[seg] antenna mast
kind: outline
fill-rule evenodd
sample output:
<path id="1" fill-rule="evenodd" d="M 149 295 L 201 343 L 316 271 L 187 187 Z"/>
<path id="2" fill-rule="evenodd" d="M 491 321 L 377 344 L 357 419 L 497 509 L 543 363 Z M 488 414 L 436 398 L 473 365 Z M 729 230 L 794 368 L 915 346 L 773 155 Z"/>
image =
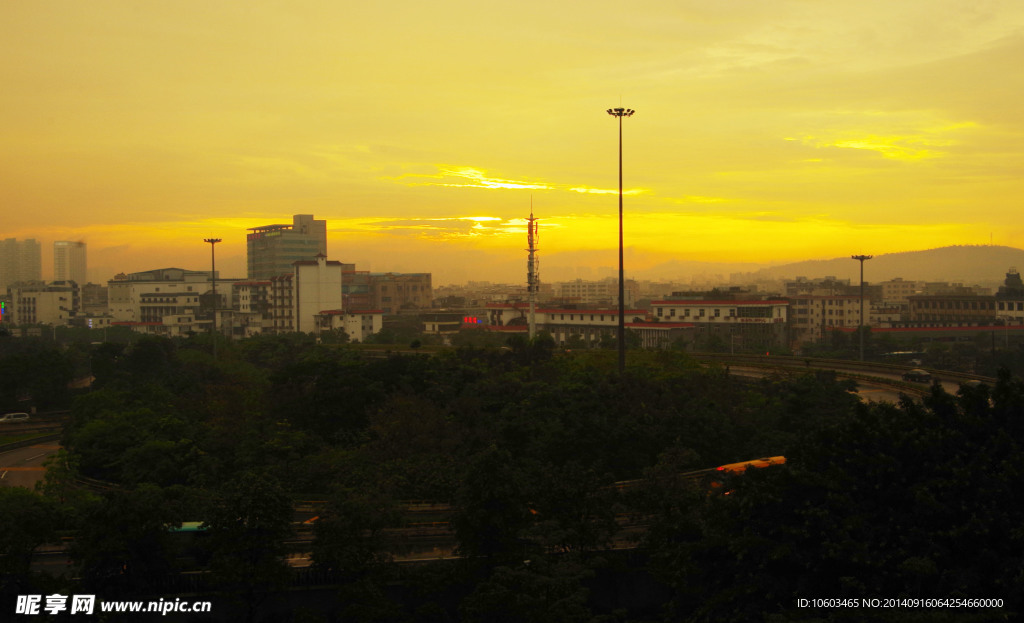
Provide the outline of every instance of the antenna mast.
<path id="1" fill-rule="evenodd" d="M 538 219 L 533 216 L 533 204 L 531 195 L 531 211 L 528 220 L 528 230 L 527 234 L 528 242 L 528 253 L 527 276 L 529 307 L 529 339 L 534 339 L 536 332 L 536 320 L 535 316 L 537 293 L 539 289 L 539 263 L 536 256 L 539 242 Z"/>

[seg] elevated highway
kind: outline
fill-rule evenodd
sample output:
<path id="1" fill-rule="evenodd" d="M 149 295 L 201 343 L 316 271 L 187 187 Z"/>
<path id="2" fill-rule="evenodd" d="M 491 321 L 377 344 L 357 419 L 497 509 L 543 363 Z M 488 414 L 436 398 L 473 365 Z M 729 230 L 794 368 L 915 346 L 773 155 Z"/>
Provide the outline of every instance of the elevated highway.
<path id="1" fill-rule="evenodd" d="M 739 355 L 712 353 L 694 353 L 693 358 L 705 364 L 721 366 L 729 372 L 747 376 L 766 376 L 771 373 L 790 374 L 800 374 L 817 370 L 834 372 L 838 377 L 855 380 L 860 385 L 862 398 L 878 400 L 895 400 L 901 393 L 913 396 L 927 395 L 931 384 L 903 381 L 903 374 L 914 368 L 898 365 L 870 362 L 785 356 Z M 948 393 L 955 394 L 962 384 L 973 381 L 993 385 L 997 379 L 985 376 L 924 368 Z"/>

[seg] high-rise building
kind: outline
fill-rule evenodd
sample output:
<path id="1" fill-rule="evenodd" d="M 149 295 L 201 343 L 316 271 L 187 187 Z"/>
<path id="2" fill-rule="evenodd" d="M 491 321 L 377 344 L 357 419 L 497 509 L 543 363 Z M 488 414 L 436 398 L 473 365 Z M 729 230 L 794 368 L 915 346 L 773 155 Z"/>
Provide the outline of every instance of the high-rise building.
<path id="1" fill-rule="evenodd" d="M 87 283 L 86 243 L 79 241 L 55 241 L 53 245 L 54 261 L 54 281 L 73 281 L 81 286 Z"/>
<path id="2" fill-rule="evenodd" d="M 293 272 L 293 263 L 297 261 L 315 261 L 318 255 L 327 255 L 326 220 L 315 220 L 313 215 L 293 215 L 293 225 L 279 224 L 250 228 L 247 237 L 247 254 L 248 276 L 249 280 L 265 280 L 277 276 Z"/>
<path id="3" fill-rule="evenodd" d="M 4 291 L 13 284 L 42 280 L 41 271 L 41 244 L 34 239 L 19 240 L 11 238 L 0 241 L 0 291 Z"/>

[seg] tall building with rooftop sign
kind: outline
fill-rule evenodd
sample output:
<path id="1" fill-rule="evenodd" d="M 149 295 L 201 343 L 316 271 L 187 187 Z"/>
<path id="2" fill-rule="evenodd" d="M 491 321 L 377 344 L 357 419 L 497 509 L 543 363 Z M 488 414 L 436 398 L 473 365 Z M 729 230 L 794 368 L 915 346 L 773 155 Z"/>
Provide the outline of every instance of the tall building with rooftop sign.
<path id="1" fill-rule="evenodd" d="M 247 237 L 247 254 L 248 280 L 266 280 L 272 277 L 293 272 L 293 263 L 297 261 L 315 261 L 318 255 L 327 255 L 326 232 L 326 220 L 314 220 L 313 215 L 294 215 L 292 224 L 277 224 L 251 228 Z"/>

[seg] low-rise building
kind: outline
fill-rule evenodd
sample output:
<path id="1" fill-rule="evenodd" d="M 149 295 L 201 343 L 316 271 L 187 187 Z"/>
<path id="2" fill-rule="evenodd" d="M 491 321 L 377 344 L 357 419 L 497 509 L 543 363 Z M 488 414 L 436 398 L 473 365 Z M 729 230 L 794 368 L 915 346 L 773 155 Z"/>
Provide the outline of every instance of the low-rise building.
<path id="1" fill-rule="evenodd" d="M 917 281 L 905 280 L 902 278 L 896 278 L 891 280 L 878 283 L 874 285 L 880 286 L 882 294 L 880 299 L 887 304 L 907 305 L 910 297 L 921 293 L 924 285 Z"/>
<path id="2" fill-rule="evenodd" d="M 607 278 L 599 281 L 591 281 L 579 279 L 565 282 L 557 282 L 553 284 L 552 295 L 558 304 L 576 304 L 586 306 L 617 306 L 619 294 L 618 278 Z M 634 305 L 640 288 L 636 281 L 627 279 L 624 284 L 624 297 L 626 306 Z"/>
<path id="3" fill-rule="evenodd" d="M 824 340 L 829 330 L 841 328 L 856 328 L 861 326 L 861 299 L 859 295 L 802 294 L 789 297 L 789 311 L 791 338 L 794 342 L 818 342 Z M 865 312 L 867 312 L 868 301 L 864 300 Z"/>
<path id="4" fill-rule="evenodd" d="M 556 344 L 563 345 L 575 336 L 589 347 L 595 346 L 603 340 L 617 335 L 619 314 L 617 309 L 583 309 L 546 308 L 536 310 L 537 328 L 547 332 L 554 338 Z M 643 309 L 625 309 L 626 326 L 634 322 L 646 322 L 648 311 Z"/>
<path id="5" fill-rule="evenodd" d="M 165 268 L 148 271 L 117 275 L 107 283 L 108 312 L 115 322 L 159 322 L 161 315 L 190 316 L 196 317 L 200 315 L 201 304 L 200 297 L 211 289 L 210 271 L 194 271 L 177 268 Z M 218 290 L 218 298 L 229 292 L 231 281 L 222 281 Z M 227 303 L 223 300 L 216 306 L 225 307 Z"/>
<path id="6" fill-rule="evenodd" d="M 318 316 L 318 326 L 320 331 L 341 330 L 345 332 L 351 342 L 363 342 L 371 335 L 378 333 L 383 329 L 383 314 L 381 310 L 360 310 L 344 311 L 339 309 L 322 311 Z"/>
<path id="7" fill-rule="evenodd" d="M 1004 285 L 999 288 L 995 296 L 996 300 L 996 318 L 1005 324 L 1010 323 L 1024 323 L 1024 283 L 1016 268 L 1010 268 L 1006 275 Z"/>
<path id="8" fill-rule="evenodd" d="M 919 295 L 910 297 L 908 322 L 913 326 L 978 326 L 991 324 L 996 318 L 996 300 L 994 296 L 970 294 L 948 294 L 946 295 Z"/>
<path id="9" fill-rule="evenodd" d="M 780 299 L 757 300 L 751 299 L 670 299 L 651 302 L 652 316 L 657 321 L 692 323 L 695 327 L 697 348 L 703 348 L 713 344 L 727 345 L 730 350 L 740 349 L 761 351 L 789 345 L 788 321 L 789 313 L 788 302 Z"/>
<path id="10" fill-rule="evenodd" d="M 367 273 L 367 280 L 370 307 L 383 310 L 385 314 L 397 314 L 403 309 L 426 309 L 432 307 L 433 294 L 431 273 Z"/>
<path id="11" fill-rule="evenodd" d="M 249 337 L 265 333 L 273 333 L 274 317 L 271 303 L 272 295 L 272 282 L 268 280 L 248 280 L 233 283 L 232 305 L 236 311 L 232 320 L 232 336 L 237 337 Z"/>
<path id="12" fill-rule="evenodd" d="M 21 325 L 37 324 L 60 325 L 68 325 L 79 304 L 79 293 L 77 285 L 73 282 L 68 282 L 47 284 L 40 282 L 20 282 L 8 288 L 8 298 L 10 302 L 10 307 L 3 321 Z"/>

